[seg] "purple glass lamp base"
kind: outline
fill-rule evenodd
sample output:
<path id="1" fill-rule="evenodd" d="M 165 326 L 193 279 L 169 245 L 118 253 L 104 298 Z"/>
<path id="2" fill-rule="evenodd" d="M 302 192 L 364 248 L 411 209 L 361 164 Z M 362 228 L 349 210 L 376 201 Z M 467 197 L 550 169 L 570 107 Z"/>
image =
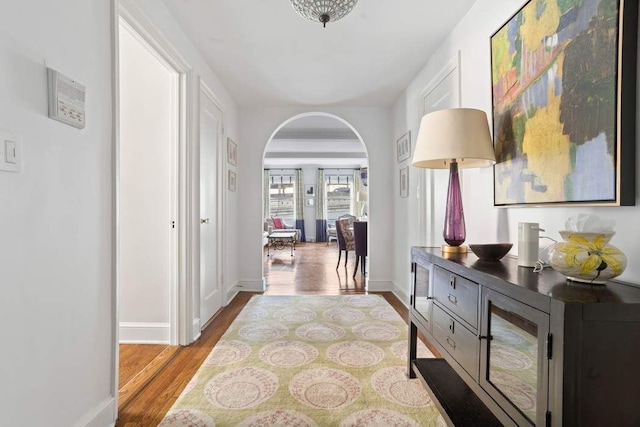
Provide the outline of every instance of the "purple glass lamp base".
<path id="1" fill-rule="evenodd" d="M 467 252 L 466 246 L 461 246 L 466 238 L 466 232 L 463 209 L 457 162 L 454 159 L 450 164 L 450 173 L 445 216 L 445 221 L 443 235 L 444 239 L 448 246 L 443 245 L 442 252 Z"/>

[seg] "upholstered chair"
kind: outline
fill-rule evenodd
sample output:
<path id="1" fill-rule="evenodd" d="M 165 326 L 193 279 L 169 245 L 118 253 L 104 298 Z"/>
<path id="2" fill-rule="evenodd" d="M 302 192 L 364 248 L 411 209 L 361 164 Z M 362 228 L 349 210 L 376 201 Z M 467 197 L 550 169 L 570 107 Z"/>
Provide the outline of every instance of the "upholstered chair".
<path id="1" fill-rule="evenodd" d="M 345 267 L 346 269 L 348 258 L 348 251 L 355 251 L 355 246 L 353 230 L 353 223 L 355 219 L 355 216 L 349 215 L 342 215 L 336 222 L 336 227 L 338 242 L 339 256 L 336 270 L 339 267 L 341 258 L 342 251 L 345 251 Z"/>

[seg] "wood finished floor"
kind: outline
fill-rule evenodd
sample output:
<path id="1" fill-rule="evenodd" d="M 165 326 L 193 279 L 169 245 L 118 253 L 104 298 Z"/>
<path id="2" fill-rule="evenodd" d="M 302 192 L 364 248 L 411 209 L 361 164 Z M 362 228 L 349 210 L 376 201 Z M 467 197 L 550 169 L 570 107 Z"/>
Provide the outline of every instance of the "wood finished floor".
<path id="1" fill-rule="evenodd" d="M 119 347 L 120 358 L 119 377 L 119 384 L 122 385 L 126 384 L 140 372 L 160 354 L 164 350 L 169 346 L 165 345 L 148 345 L 120 344 Z"/>
<path id="2" fill-rule="evenodd" d="M 188 346 L 179 348 L 176 354 L 120 412 L 116 425 L 130 427 L 157 426 L 173 404 L 211 350 L 241 310 L 255 293 L 241 292 L 228 305 L 218 312 L 215 318 L 203 332 L 200 339 Z M 335 243 L 328 245 L 324 243 L 306 243 L 298 245 L 293 260 L 288 249 L 272 253 L 272 257 L 267 258 L 265 253 L 265 275 L 269 284 L 266 295 L 332 295 L 365 293 L 364 285 L 359 272 L 354 281 L 352 276 L 355 263 L 355 255 L 349 258 L 346 272 L 344 266 L 344 254 L 338 271 L 336 271 L 337 251 Z M 408 317 L 408 310 L 391 292 L 382 292 L 383 296 L 406 321 Z M 132 363 L 122 360 L 121 354 L 121 363 Z"/>
<path id="3" fill-rule="evenodd" d="M 290 254 L 288 246 L 281 250 L 269 250 L 270 256 L 264 255 L 263 269 L 268 286 L 264 294 L 273 295 L 299 294 L 318 295 L 333 295 L 359 293 L 365 293 L 365 285 L 364 280 L 359 271 L 354 279 L 353 274 L 356 260 L 355 253 L 351 250 L 345 268 L 345 256 L 344 251 L 339 266 L 336 270 L 338 258 L 338 251 L 336 241 L 328 243 L 302 243 L 297 245 L 293 258 Z"/>

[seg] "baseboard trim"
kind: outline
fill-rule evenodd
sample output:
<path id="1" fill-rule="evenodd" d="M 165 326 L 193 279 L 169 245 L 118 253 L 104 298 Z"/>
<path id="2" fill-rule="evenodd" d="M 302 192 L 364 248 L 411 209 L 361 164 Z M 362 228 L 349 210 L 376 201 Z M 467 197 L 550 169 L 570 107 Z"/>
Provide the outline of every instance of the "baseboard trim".
<path id="1" fill-rule="evenodd" d="M 238 293 L 238 282 L 231 287 L 231 288 L 227 290 L 226 295 L 226 300 L 224 306 L 228 305 L 231 301 Z"/>
<path id="2" fill-rule="evenodd" d="M 405 293 L 401 288 L 394 283 L 394 287 L 392 291 L 392 292 L 405 306 L 405 307 L 409 308 L 410 304 L 410 296 Z"/>
<path id="3" fill-rule="evenodd" d="M 115 426 L 117 410 L 116 409 L 116 401 L 113 396 L 109 396 L 108 398 L 87 414 L 74 425 L 78 427 L 94 427 Z"/>
<path id="4" fill-rule="evenodd" d="M 383 292 L 387 291 L 387 292 L 395 290 L 394 289 L 394 283 L 391 281 L 378 281 L 368 280 L 367 285 L 367 291 L 374 292 Z"/>
<path id="5" fill-rule="evenodd" d="M 193 342 L 197 341 L 201 334 L 200 319 L 199 317 L 193 320 L 192 327 L 192 338 Z"/>
<path id="6" fill-rule="evenodd" d="M 242 281 L 238 282 L 237 287 L 239 291 L 260 292 L 262 292 L 266 289 L 262 280 L 260 281 Z"/>
<path id="7" fill-rule="evenodd" d="M 170 323 L 150 322 L 120 322 L 119 333 L 119 342 L 125 344 L 170 344 Z"/>

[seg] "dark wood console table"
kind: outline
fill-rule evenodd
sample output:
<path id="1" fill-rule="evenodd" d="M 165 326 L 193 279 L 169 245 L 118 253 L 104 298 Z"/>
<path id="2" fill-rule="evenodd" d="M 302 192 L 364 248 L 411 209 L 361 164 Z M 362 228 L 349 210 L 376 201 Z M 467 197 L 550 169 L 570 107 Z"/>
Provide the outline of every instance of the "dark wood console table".
<path id="1" fill-rule="evenodd" d="M 497 262 L 483 262 L 472 254 L 442 254 L 439 248 L 412 247 L 413 284 L 412 289 L 409 334 L 409 377 L 420 377 L 449 425 L 629 426 L 640 424 L 640 288 L 619 282 L 610 282 L 605 285 L 589 285 L 567 281 L 564 276 L 550 269 L 534 274 L 531 268 L 519 267 L 515 258 L 508 256 Z M 442 355 L 443 359 L 416 359 L 417 332 L 421 332 Z"/>

